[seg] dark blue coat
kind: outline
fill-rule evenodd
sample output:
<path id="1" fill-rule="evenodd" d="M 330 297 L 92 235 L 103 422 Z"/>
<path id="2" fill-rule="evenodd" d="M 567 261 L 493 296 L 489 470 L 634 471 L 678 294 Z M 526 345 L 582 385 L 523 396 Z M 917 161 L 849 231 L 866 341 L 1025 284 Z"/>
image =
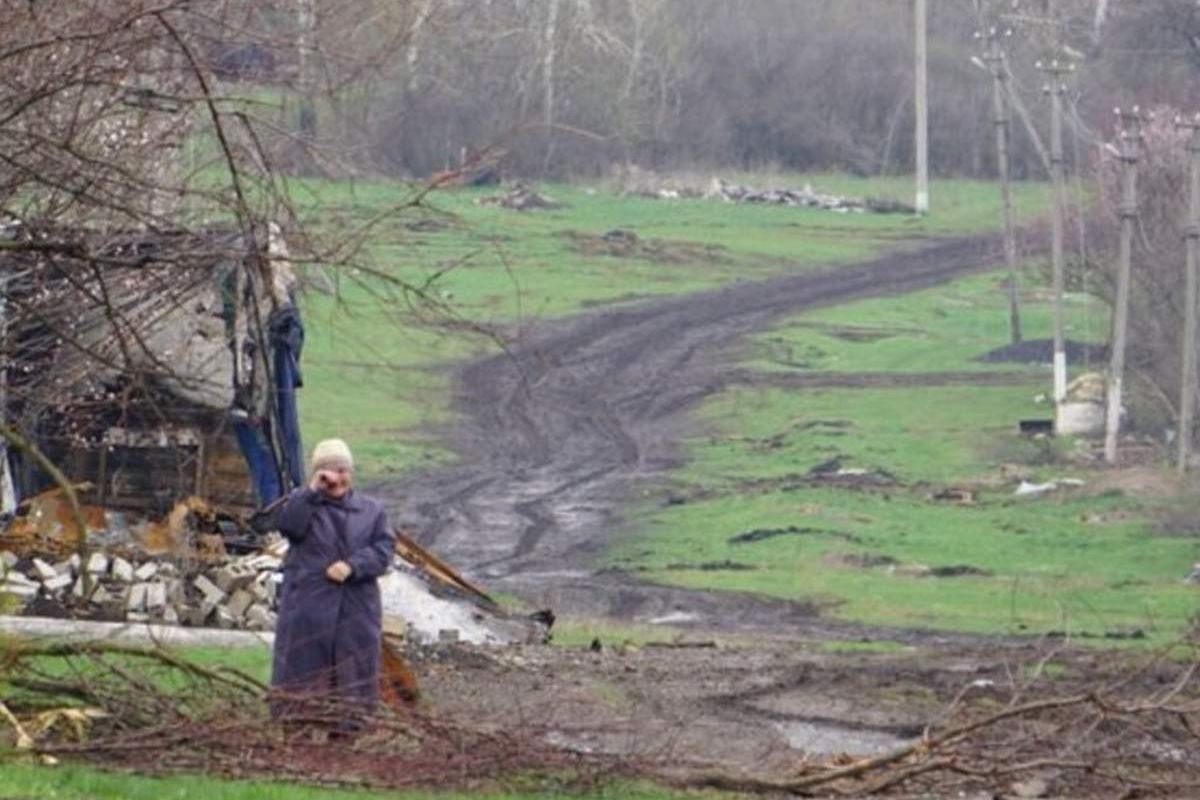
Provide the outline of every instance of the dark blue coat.
<path id="1" fill-rule="evenodd" d="M 380 502 L 352 491 L 342 500 L 333 500 L 311 489 L 298 489 L 286 500 L 278 515 L 278 528 L 291 543 L 283 567 L 283 579 L 274 650 L 272 683 L 278 699 L 318 697 L 356 704 L 345 711 L 371 710 L 378 701 L 382 624 L 382 608 L 377 579 L 391 567 L 395 537 Z M 327 567 L 340 559 L 348 563 L 354 571 L 342 585 L 325 577 Z M 283 706 L 276 705 L 276 713 L 286 713 Z"/>

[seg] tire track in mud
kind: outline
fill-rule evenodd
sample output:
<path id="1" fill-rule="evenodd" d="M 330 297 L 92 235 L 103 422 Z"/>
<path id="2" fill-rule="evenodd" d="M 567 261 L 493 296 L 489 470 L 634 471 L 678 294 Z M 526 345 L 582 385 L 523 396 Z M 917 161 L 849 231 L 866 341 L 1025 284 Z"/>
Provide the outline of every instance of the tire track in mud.
<path id="1" fill-rule="evenodd" d="M 993 267 L 1000 260 L 996 237 L 941 240 L 922 248 L 853 265 L 803 273 L 546 322 L 506 353 L 470 362 L 458 374 L 456 404 L 462 419 L 449 434 L 449 445 L 460 457 L 455 466 L 413 476 L 379 490 L 419 539 L 483 584 L 559 610 L 647 621 L 667 615 L 708 627 L 834 636 L 865 634 L 865 628 L 821 619 L 810 605 L 738 594 L 696 591 L 646 584 L 627 574 L 591 566 L 619 532 L 624 508 L 667 470 L 682 463 L 678 444 L 689 429 L 688 412 L 708 397 L 733 384 L 776 385 L 798 389 L 839 386 L 1002 384 L 1022 379 L 1019 373 L 950 373 L 938 376 L 815 373 L 759 375 L 720 360 L 723 349 L 788 314 L 863 299 L 916 291 Z"/>

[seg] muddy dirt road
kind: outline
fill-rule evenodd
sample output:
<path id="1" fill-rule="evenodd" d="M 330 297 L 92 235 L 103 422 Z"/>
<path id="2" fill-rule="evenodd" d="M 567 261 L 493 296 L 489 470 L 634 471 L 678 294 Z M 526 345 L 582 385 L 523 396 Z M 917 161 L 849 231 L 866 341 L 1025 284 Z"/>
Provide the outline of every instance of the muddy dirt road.
<path id="1" fill-rule="evenodd" d="M 724 593 L 708 593 L 646 585 L 628 575 L 593 568 L 594 560 L 620 531 L 623 511 L 681 458 L 679 443 L 690 425 L 688 411 L 726 386 L 761 379 L 719 358 L 731 344 L 793 312 L 922 289 L 996 265 L 998 257 L 996 238 L 942 240 L 916 250 L 859 264 L 734 285 L 717 291 L 655 301 L 548 323 L 526 336 L 512 352 L 470 363 L 458 375 L 460 423 L 449 434 L 451 448 L 461 456 L 456 467 L 417 476 L 382 489 L 399 519 L 416 530 L 421 541 L 494 591 L 516 594 L 537 605 L 562 611 L 646 622 L 664 619 L 721 629 L 790 631 L 805 635 L 863 635 L 864 629 L 822 620 L 806 605 Z M 795 380 L 797 389 L 822 385 L 820 375 Z M 903 380 L 895 376 L 861 376 L 868 382 Z M 828 376 L 834 386 L 846 376 Z"/>

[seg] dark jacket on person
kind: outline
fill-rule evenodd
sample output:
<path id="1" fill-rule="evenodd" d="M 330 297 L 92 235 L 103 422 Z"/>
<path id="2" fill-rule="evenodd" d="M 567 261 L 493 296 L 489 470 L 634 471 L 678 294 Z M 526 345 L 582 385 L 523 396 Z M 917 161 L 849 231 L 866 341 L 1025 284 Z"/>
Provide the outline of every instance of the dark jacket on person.
<path id="1" fill-rule="evenodd" d="M 288 713 L 288 700 L 327 698 L 350 706 L 345 712 L 370 711 L 378 701 L 383 608 L 376 579 L 388 570 L 393 559 L 394 535 L 380 502 L 353 491 L 338 501 L 311 489 L 297 489 L 286 500 L 278 515 L 278 528 L 291 544 L 283 566 L 283 578 L 274 649 L 272 683 L 276 700 L 272 707 L 277 715 Z M 341 559 L 353 568 L 350 577 L 340 585 L 325 575 L 328 566 Z"/>

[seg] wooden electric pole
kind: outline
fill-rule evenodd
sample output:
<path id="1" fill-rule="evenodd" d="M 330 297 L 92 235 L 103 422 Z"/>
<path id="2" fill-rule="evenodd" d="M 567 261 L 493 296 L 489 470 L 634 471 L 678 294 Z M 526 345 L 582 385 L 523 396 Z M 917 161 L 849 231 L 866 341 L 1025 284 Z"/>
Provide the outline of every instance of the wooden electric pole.
<path id="1" fill-rule="evenodd" d="M 916 184 L 915 207 L 918 214 L 927 214 L 930 208 L 929 187 L 928 103 L 927 14 L 926 0 L 914 0 L 915 6 L 915 107 L 916 127 L 915 134 Z"/>
<path id="2" fill-rule="evenodd" d="M 1197 326 L 1197 266 L 1200 255 L 1200 113 L 1188 121 L 1179 120 L 1177 124 L 1191 132 L 1188 148 L 1190 157 L 1190 192 L 1188 225 L 1186 231 L 1185 318 L 1183 336 L 1181 381 L 1178 468 L 1180 474 L 1186 473 L 1190 461 L 1193 442 L 1193 418 L 1196 395 L 1196 348 Z"/>
<path id="3" fill-rule="evenodd" d="M 1002 34 L 992 27 L 987 34 L 979 34 L 988 41 L 987 51 L 984 57 L 992 77 L 993 89 L 993 108 L 997 150 L 997 167 L 1000 179 L 1004 222 L 1004 252 L 1009 275 L 1010 317 L 1011 342 L 1018 345 L 1022 340 L 1019 304 L 1019 292 L 1015 229 L 1011 185 L 1009 141 L 1010 124 L 1006 82 L 1008 77 L 1004 62 L 1005 56 L 999 37 L 1012 33 L 1007 31 Z"/>
<path id="4" fill-rule="evenodd" d="M 1053 361 L 1054 397 L 1056 407 L 1065 400 L 1067 385 L 1067 364 L 1064 331 L 1064 304 L 1065 282 L 1064 249 L 1064 223 L 1066 204 L 1066 182 L 1062 127 L 1062 99 L 1066 92 L 1065 76 L 1074 71 L 1074 64 L 1053 60 L 1047 63 L 1039 62 L 1036 67 L 1047 75 L 1047 83 L 1044 88 L 1051 100 L 1051 174 L 1054 196 L 1052 215 L 1052 275 L 1054 302 L 1054 346 Z"/>
<path id="5" fill-rule="evenodd" d="M 1116 463 L 1120 426 L 1131 276 L 1132 247 L 1137 213 L 1137 166 L 1141 141 L 1142 116 L 1137 106 L 1127 113 L 1117 112 L 1121 119 L 1120 158 L 1122 165 L 1122 199 L 1118 211 L 1120 219 L 1120 236 L 1117 293 L 1115 302 L 1111 361 L 1108 379 L 1105 454 L 1106 463 Z"/>

